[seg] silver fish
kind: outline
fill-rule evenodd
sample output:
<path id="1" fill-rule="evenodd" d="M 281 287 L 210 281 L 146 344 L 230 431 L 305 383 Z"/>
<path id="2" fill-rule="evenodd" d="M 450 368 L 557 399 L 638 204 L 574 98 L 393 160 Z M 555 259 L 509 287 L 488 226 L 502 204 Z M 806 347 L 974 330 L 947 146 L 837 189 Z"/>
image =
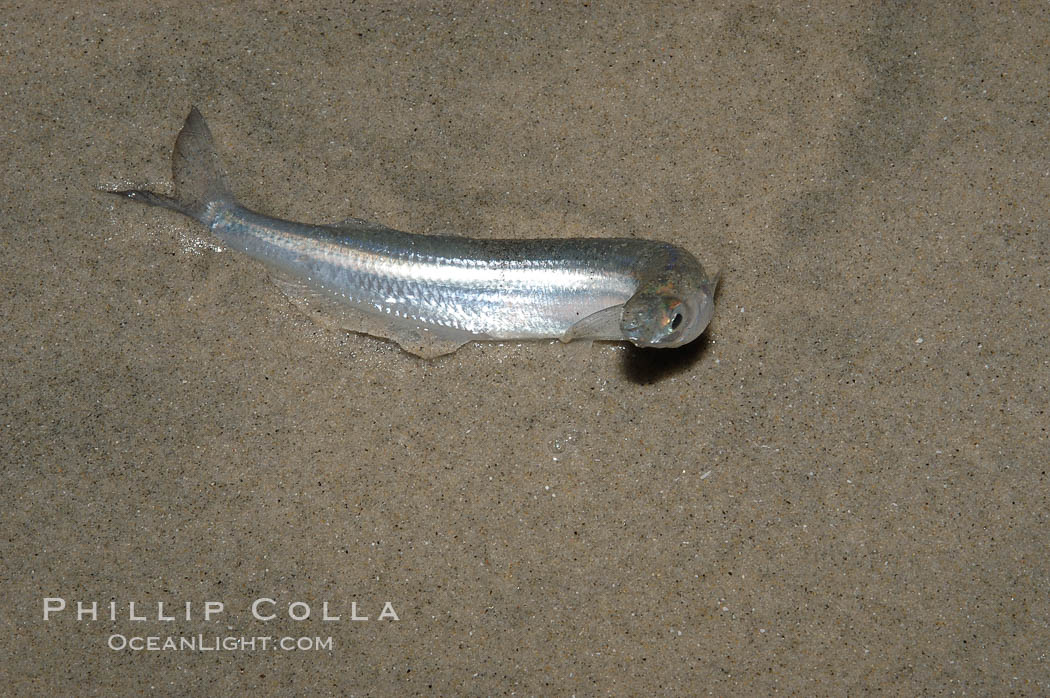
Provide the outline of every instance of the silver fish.
<path id="1" fill-rule="evenodd" d="M 291 298 L 345 329 L 392 340 L 411 353 L 428 358 L 448 353 L 471 341 L 551 339 L 628 341 L 639 347 L 679 347 L 697 339 L 712 319 L 717 276 L 709 278 L 695 257 L 682 248 L 658 241 L 585 238 L 508 240 L 412 234 L 355 218 L 332 225 L 310 225 L 268 217 L 241 206 L 233 195 L 208 126 L 198 110 L 192 108 L 177 138 L 173 154 L 174 195 L 170 197 L 141 189 L 111 192 L 142 203 L 169 208 L 199 221 L 227 245 L 267 264 Z"/>

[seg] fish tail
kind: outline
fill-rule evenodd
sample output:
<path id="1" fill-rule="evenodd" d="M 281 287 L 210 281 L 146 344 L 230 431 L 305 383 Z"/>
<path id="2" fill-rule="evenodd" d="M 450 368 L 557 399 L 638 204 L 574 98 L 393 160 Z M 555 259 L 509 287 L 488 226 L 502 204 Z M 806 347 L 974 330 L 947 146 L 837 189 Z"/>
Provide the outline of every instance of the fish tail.
<path id="1" fill-rule="evenodd" d="M 115 191 L 111 193 L 148 204 L 172 209 L 210 226 L 215 213 L 222 205 L 236 202 L 229 187 L 225 170 L 215 148 L 213 137 L 203 117 L 197 108 L 193 106 L 177 138 L 172 157 L 173 178 L 175 187 L 173 196 L 167 196 L 144 190 Z"/>

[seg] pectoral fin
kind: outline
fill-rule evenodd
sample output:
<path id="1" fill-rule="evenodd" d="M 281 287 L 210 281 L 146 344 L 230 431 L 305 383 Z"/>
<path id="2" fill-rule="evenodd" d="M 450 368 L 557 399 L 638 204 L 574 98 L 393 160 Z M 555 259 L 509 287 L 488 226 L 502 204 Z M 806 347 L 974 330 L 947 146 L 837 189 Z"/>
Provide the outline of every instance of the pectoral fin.
<path id="1" fill-rule="evenodd" d="M 569 342 L 575 340 L 607 340 L 616 341 L 624 339 L 620 324 L 623 306 L 620 304 L 603 309 L 583 318 L 571 326 L 560 339 L 564 342 Z"/>

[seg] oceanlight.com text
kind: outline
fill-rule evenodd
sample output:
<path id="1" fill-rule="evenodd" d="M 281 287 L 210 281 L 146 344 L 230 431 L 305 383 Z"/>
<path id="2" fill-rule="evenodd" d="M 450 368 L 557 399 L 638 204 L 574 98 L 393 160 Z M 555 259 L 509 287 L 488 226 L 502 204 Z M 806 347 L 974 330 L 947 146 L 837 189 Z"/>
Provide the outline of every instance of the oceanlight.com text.
<path id="1" fill-rule="evenodd" d="M 184 651 L 203 652 L 226 651 L 232 652 L 277 651 L 333 651 L 334 645 L 332 637 L 288 636 L 224 636 L 199 634 L 195 635 L 131 636 L 120 634 L 111 634 L 107 639 L 107 646 L 113 651 Z"/>

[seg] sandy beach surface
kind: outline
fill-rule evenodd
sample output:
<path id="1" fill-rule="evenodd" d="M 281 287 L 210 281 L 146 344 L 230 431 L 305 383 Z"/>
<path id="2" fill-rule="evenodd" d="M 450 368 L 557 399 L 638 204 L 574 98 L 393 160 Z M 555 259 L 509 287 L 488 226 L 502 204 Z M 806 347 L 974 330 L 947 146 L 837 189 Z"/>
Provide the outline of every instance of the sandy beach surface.
<path id="1" fill-rule="evenodd" d="M 7 3 L 0 18 L 2 349 L 0 420 L 0 683 L 5 694 L 638 695 L 1047 694 L 1050 690 L 1050 448 L 1050 71 L 1050 7 L 1045 3 L 636 4 L 631 9 L 579 4 L 214 4 L 113 2 L 90 5 Z M 272 215 L 314 223 L 361 217 L 404 230 L 492 237 L 634 237 L 678 243 L 722 273 L 716 317 L 702 340 L 674 353 L 542 342 L 468 345 L 451 356 L 425 362 L 384 341 L 318 326 L 283 296 L 264 266 L 225 249 L 189 219 L 101 194 L 99 188 L 170 187 L 172 141 L 192 104 L 207 116 L 241 201 Z"/>

